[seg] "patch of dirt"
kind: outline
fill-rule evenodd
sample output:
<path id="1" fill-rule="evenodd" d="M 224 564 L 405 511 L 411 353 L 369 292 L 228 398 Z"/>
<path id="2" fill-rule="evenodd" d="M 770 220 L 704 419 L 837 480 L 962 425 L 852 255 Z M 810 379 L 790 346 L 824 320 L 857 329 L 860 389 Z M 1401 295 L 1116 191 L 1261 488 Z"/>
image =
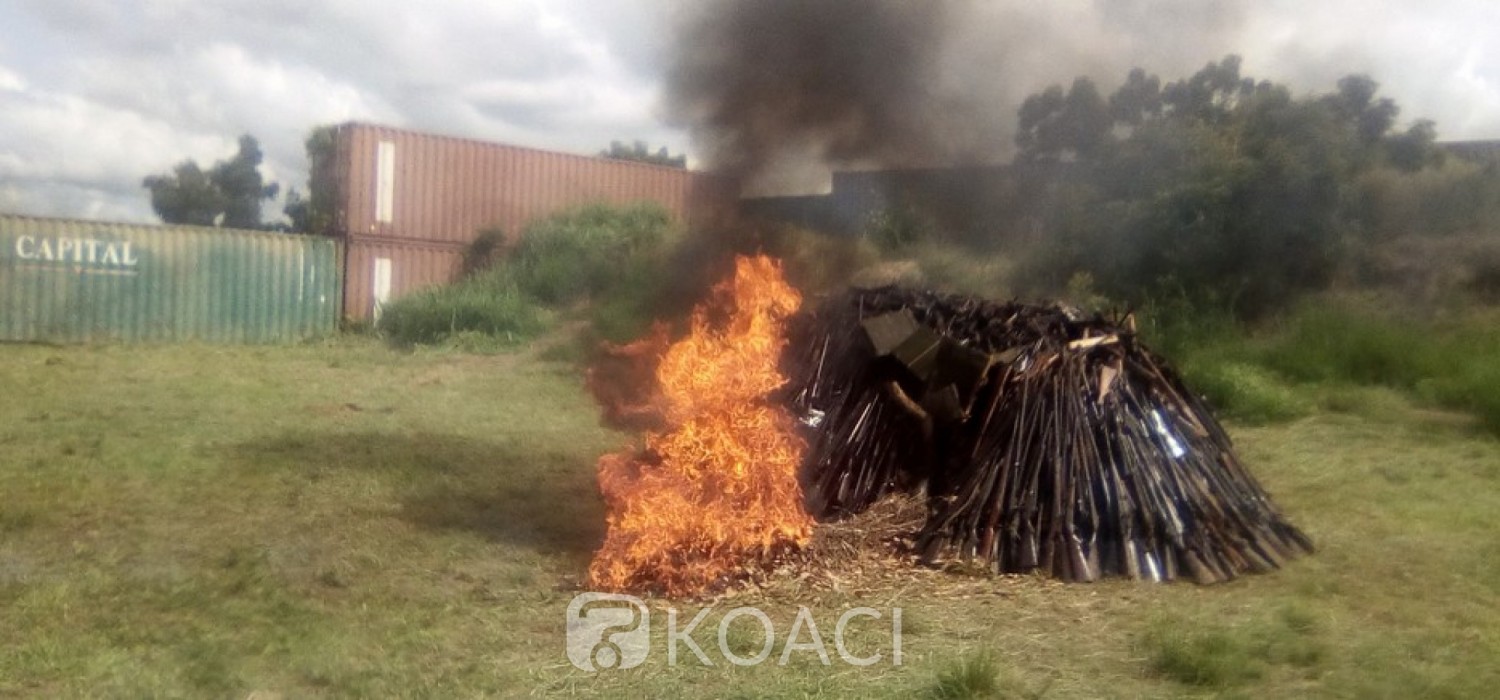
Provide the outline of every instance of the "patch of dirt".
<path id="1" fill-rule="evenodd" d="M 704 602 L 740 601 L 798 604 L 826 602 L 829 598 L 865 601 L 873 605 L 883 605 L 895 600 L 924 599 L 961 599 L 1003 596 L 1038 586 L 1059 587 L 1067 584 L 1036 576 L 995 575 L 982 567 L 957 562 L 937 567 L 919 565 L 913 539 L 926 518 L 926 506 L 921 496 L 897 495 L 885 498 L 861 514 L 841 521 L 817 524 L 812 543 L 804 550 L 786 555 L 775 565 L 703 598 Z"/>
<path id="2" fill-rule="evenodd" d="M 657 608 L 686 603 L 708 606 L 732 603 L 739 605 L 771 604 L 822 605 L 832 600 L 859 601 L 879 607 L 901 599 L 957 600 L 1014 596 L 1029 591 L 1069 586 L 1064 582 L 1038 575 L 996 575 L 979 565 L 954 562 L 935 567 L 920 565 L 913 549 L 913 537 L 925 521 L 926 507 L 920 496 L 898 495 L 885 498 L 861 514 L 841 521 L 817 524 L 811 543 L 804 549 L 782 554 L 770 566 L 742 572 L 742 576 L 698 595 L 681 598 L 660 598 L 648 591 L 642 592 Z M 584 578 L 569 578 L 560 582 L 557 591 L 571 593 L 588 589 Z"/>

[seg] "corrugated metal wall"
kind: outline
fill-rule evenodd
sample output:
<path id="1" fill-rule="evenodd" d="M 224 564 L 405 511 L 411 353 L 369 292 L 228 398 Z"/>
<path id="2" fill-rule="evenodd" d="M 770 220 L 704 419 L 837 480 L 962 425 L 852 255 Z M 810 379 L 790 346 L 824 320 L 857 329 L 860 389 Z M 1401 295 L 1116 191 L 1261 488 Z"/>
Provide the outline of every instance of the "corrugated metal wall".
<path id="1" fill-rule="evenodd" d="M 456 280 L 463 250 L 482 229 L 500 227 L 513 241 L 529 223 L 566 208 L 591 203 L 624 204 L 650 200 L 665 206 L 680 222 L 690 221 L 701 193 L 709 191 L 706 175 L 681 169 L 532 149 L 360 124 L 348 124 L 338 127 L 334 191 L 338 193 L 336 224 L 348 243 L 344 313 L 347 318 L 370 318 L 380 286 L 374 259 L 390 260 L 389 298 L 426 286 Z"/>
<path id="2" fill-rule="evenodd" d="M 338 241 L 324 238 L 210 228 L 145 226 L 0 215 L 0 341 L 84 342 L 102 340 L 148 341 L 281 342 L 329 333 L 335 328 L 340 292 Z"/>
<path id="3" fill-rule="evenodd" d="M 481 228 L 497 226 L 513 237 L 528 223 L 565 207 L 597 202 L 620 204 L 649 200 L 662 204 L 680 220 L 687 221 L 696 174 L 691 171 L 639 163 L 561 153 L 426 134 L 362 124 L 339 126 L 337 157 L 348 158 L 348 166 L 335 169 L 347 181 L 337 188 L 343 197 L 343 232 L 352 237 L 373 236 L 389 239 L 417 240 L 467 244 Z M 384 189 L 381 176 L 381 143 L 385 144 L 392 176 Z M 389 190 L 390 221 L 380 220 L 382 189 Z"/>
<path id="4" fill-rule="evenodd" d="M 395 299 L 408 292 L 429 286 L 443 284 L 457 279 L 461 266 L 463 248 L 459 246 L 437 246 L 430 244 L 370 239 L 351 239 L 348 244 L 344 274 L 344 313 L 347 318 L 369 318 L 373 316 L 379 291 L 375 272 L 377 263 L 381 259 L 389 261 L 390 275 L 388 286 L 384 291 L 385 300 Z"/>

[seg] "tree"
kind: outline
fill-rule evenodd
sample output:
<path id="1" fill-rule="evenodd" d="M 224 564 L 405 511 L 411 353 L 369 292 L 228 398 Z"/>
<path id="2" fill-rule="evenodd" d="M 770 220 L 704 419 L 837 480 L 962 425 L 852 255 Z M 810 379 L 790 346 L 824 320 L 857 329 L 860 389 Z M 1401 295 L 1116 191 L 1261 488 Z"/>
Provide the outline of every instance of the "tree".
<path id="1" fill-rule="evenodd" d="M 1128 127 L 1139 127 L 1145 120 L 1160 117 L 1163 108 L 1160 79 L 1154 75 L 1149 75 L 1142 69 L 1136 68 L 1129 73 L 1126 83 L 1109 98 L 1110 111 L 1113 119 L 1117 124 Z"/>
<path id="2" fill-rule="evenodd" d="M 1337 93 L 1326 98 L 1339 117 L 1354 125 L 1361 140 L 1369 145 L 1380 141 L 1394 125 L 1400 110 L 1392 99 L 1386 98 L 1376 99 L 1379 84 L 1367 75 L 1351 75 L 1339 80 Z"/>
<path id="3" fill-rule="evenodd" d="M 266 184 L 258 169 L 264 157 L 256 139 L 248 134 L 240 137 L 237 154 L 228 160 L 218 162 L 206 173 L 191 159 L 177 165 L 171 174 L 147 176 L 142 185 L 149 190 L 153 209 L 165 223 L 252 229 L 262 228 L 260 208 L 263 201 L 275 197 L 280 187 L 275 183 Z"/>
<path id="4" fill-rule="evenodd" d="M 1242 99 L 1254 93 L 1258 87 L 1253 79 L 1242 77 L 1240 72 L 1241 58 L 1231 54 L 1217 63 L 1210 63 L 1191 77 L 1166 85 L 1162 90 L 1162 101 L 1174 115 L 1203 122 L 1217 122 L 1228 118 Z"/>
<path id="5" fill-rule="evenodd" d="M 1077 166 L 1066 186 L 1069 208 L 1051 218 L 1053 246 L 1037 264 L 1056 286 L 1075 273 L 1086 272 L 1113 298 L 1139 303 L 1162 290 L 1163 284 L 1204 303 L 1217 303 L 1242 316 L 1254 316 L 1281 307 L 1301 293 L 1327 284 L 1347 236 L 1363 223 L 1350 194 L 1362 173 L 1387 165 L 1412 172 L 1436 163 L 1435 132 L 1430 122 L 1418 122 L 1404 133 L 1391 133 L 1399 111 L 1392 100 L 1377 97 L 1378 85 L 1366 76 L 1346 76 L 1329 95 L 1298 98 L 1286 87 L 1241 76 L 1239 58 L 1229 56 L 1189 77 L 1158 88 L 1160 81 L 1137 68 L 1105 104 L 1087 79 L 1078 79 L 1066 95 L 1056 84 L 1024 101 L 1019 113 L 1021 160 L 1073 159 Z"/>
<path id="6" fill-rule="evenodd" d="M 314 233 L 313 213 L 310 199 L 304 196 L 295 186 L 288 189 L 283 208 L 283 212 L 290 222 L 288 231 L 298 233 Z"/>
<path id="7" fill-rule="evenodd" d="M 654 152 L 650 151 L 646 142 L 638 140 L 629 146 L 619 141 L 611 142 L 610 148 L 600 152 L 600 157 L 616 160 L 639 162 L 668 167 L 683 169 L 687 168 L 687 160 L 685 155 L 672 156 L 665 146 Z"/>
<path id="8" fill-rule="evenodd" d="M 1404 172 L 1415 172 L 1428 167 L 1440 167 L 1445 162 L 1445 152 L 1436 144 L 1437 134 L 1434 121 L 1423 119 L 1412 124 L 1405 133 L 1390 135 L 1385 142 L 1387 159 L 1395 167 Z"/>
<path id="9" fill-rule="evenodd" d="M 304 143 L 310 167 L 306 197 L 295 187 L 289 189 L 283 209 L 284 213 L 291 222 L 290 230 L 294 232 L 327 235 L 332 234 L 335 223 L 335 202 L 337 187 L 335 166 L 337 126 L 326 125 L 313 128 Z"/>
<path id="10" fill-rule="evenodd" d="M 1113 120 L 1110 107 L 1091 80 L 1079 77 L 1065 95 L 1060 86 L 1053 86 L 1041 93 L 1028 98 L 1020 108 L 1019 129 L 1016 139 L 1022 159 L 1029 162 L 1047 162 L 1096 159 L 1108 141 Z"/>
<path id="11" fill-rule="evenodd" d="M 144 179 L 143 186 L 150 190 L 151 204 L 158 216 L 166 223 L 205 226 L 213 226 L 224 209 L 221 193 L 211 181 L 209 174 L 202 171 L 196 163 L 190 160 L 181 163 L 174 168 L 173 174 L 149 176 Z"/>

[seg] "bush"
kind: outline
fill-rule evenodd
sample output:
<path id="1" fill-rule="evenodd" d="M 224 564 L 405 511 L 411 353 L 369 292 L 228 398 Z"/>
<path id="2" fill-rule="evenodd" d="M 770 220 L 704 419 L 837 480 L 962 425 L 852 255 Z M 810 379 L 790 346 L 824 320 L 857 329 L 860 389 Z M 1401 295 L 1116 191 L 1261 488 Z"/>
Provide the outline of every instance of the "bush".
<path id="1" fill-rule="evenodd" d="M 1326 305 L 1306 305 L 1293 314 L 1280 332 L 1274 335 L 1261 355 L 1266 366 L 1293 380 L 1309 382 L 1347 382 L 1412 389 L 1421 380 L 1438 371 L 1438 339 L 1432 336 L 1431 330 L 1416 322 L 1376 317 L 1367 313 Z"/>
<path id="2" fill-rule="evenodd" d="M 621 289 L 627 282 L 640 280 L 642 267 L 657 271 L 663 266 L 664 247 L 673 229 L 670 213 L 656 203 L 643 203 L 621 208 L 599 205 L 587 206 L 559 214 L 535 223 L 527 228 L 509 260 L 521 290 L 540 302 L 553 305 L 565 305 Z"/>
<path id="3" fill-rule="evenodd" d="M 501 228 L 487 228 L 481 230 L 473 241 L 468 245 L 464 251 L 461 263 L 462 277 L 469 277 L 492 267 L 501 261 L 506 248 L 506 235 Z"/>
<path id="4" fill-rule="evenodd" d="M 502 266 L 451 285 L 426 289 L 408 294 L 385 306 L 376 327 L 382 334 L 399 345 L 438 344 L 465 334 L 480 334 L 511 342 L 519 341 L 535 336 L 544 328 L 538 308 L 520 292 L 508 267 Z"/>
<path id="5" fill-rule="evenodd" d="M 1489 357 L 1473 358 L 1464 366 L 1457 368 L 1453 373 L 1422 381 L 1417 388 L 1419 395 L 1438 404 L 1465 410 L 1474 414 L 1489 431 L 1500 434 L 1500 359 L 1493 352 Z"/>
<path id="6" fill-rule="evenodd" d="M 1221 307 L 1192 302 L 1184 293 L 1163 291 L 1148 302 L 1137 315 L 1142 341 L 1179 367 L 1188 389 L 1205 397 L 1218 414 L 1253 424 L 1273 423 L 1300 418 L 1311 412 L 1312 404 L 1282 376 L 1257 363 L 1249 331 L 1235 321 L 1231 312 Z"/>
<path id="7" fill-rule="evenodd" d="M 1237 359 L 1241 353 L 1247 332 L 1226 306 L 1196 299 L 1168 280 L 1155 286 L 1155 291 L 1139 308 L 1136 315 L 1141 338 L 1147 345 L 1179 366 L 1187 366 L 1195 357 L 1211 355 L 1220 360 Z"/>
<path id="8" fill-rule="evenodd" d="M 1382 314 L 1341 303 L 1304 304 L 1286 320 L 1252 341 L 1246 340 L 1227 350 L 1199 345 L 1188 350 L 1189 380 L 1195 389 L 1218 395 L 1231 415 L 1266 420 L 1295 416 L 1303 407 L 1295 392 L 1285 395 L 1273 377 L 1258 372 L 1254 364 L 1292 382 L 1323 385 L 1389 387 L 1446 408 L 1474 413 L 1490 431 L 1500 432 L 1500 351 L 1500 327 L 1482 313 L 1468 312 L 1452 319 L 1409 318 L 1391 313 Z"/>
<path id="9" fill-rule="evenodd" d="M 1317 407 L 1343 411 L 1368 408 L 1354 405 L 1370 401 L 1366 388 L 1396 391 L 1445 408 L 1473 413 L 1489 430 L 1500 433 L 1500 351 L 1500 327 L 1494 311 L 1472 310 L 1418 315 L 1408 308 L 1398 312 L 1369 300 L 1327 299 L 1303 304 L 1284 318 L 1252 328 L 1237 323 L 1229 312 L 1210 305 L 1194 304 L 1184 294 L 1161 294 L 1138 313 L 1141 340 L 1179 367 L 1190 390 L 1204 395 L 1221 414 L 1251 423 L 1277 422 L 1302 417 Z"/>
<path id="10" fill-rule="evenodd" d="M 1304 417 L 1311 412 L 1312 405 L 1277 376 L 1265 369 L 1254 365 L 1238 362 L 1219 362 L 1198 360 L 1184 368 L 1184 377 L 1190 388 L 1206 397 L 1212 407 L 1222 415 L 1252 424 L 1276 423 Z"/>
<path id="11" fill-rule="evenodd" d="M 562 306 L 592 300 L 590 319 L 603 337 L 620 341 L 643 332 L 655 314 L 664 281 L 665 246 L 674 230 L 670 215 L 661 205 L 646 203 L 624 207 L 592 205 L 560 213 L 530 225 L 517 245 L 503 257 L 505 236 L 498 228 L 482 231 L 464 254 L 465 278 L 454 284 L 405 295 L 385 308 L 377 328 L 398 345 L 447 344 L 462 348 L 483 347 L 485 336 L 509 343 L 532 338 L 545 328 L 543 306 Z"/>
<path id="12" fill-rule="evenodd" d="M 1491 228 L 1500 217 L 1500 174 L 1493 166 L 1486 167 L 1451 157 L 1443 166 L 1409 173 L 1389 168 L 1375 169 L 1355 181 L 1356 206 L 1367 236 L 1376 239 L 1388 239 L 1406 235 L 1442 236 L 1483 231 Z"/>
<path id="13" fill-rule="evenodd" d="M 1500 302 L 1500 235 L 1496 231 L 1442 236 L 1408 235 L 1361 247 L 1346 264 L 1343 287 L 1379 289 L 1400 299 L 1406 307 L 1412 302 L 1431 307 L 1471 304 L 1484 305 Z"/>

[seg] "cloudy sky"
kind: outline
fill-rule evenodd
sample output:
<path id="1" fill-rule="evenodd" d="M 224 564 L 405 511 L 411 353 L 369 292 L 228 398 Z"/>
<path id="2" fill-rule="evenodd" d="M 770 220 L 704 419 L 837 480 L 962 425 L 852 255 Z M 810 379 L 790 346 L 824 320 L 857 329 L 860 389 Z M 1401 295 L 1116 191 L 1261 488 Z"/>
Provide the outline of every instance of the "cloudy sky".
<path id="1" fill-rule="evenodd" d="M 201 0 L 7 0 L 0 4 L 0 212 L 154 222 L 141 178 L 190 157 L 205 165 L 232 155 L 239 133 L 255 135 L 267 153 L 266 175 L 286 187 L 304 185 L 306 166 L 301 140 L 315 125 L 356 120 L 576 152 L 594 152 L 616 139 L 640 139 L 695 154 L 689 132 L 661 108 L 677 19 L 688 0 Z M 973 0 L 975 11 L 954 51 L 976 51 L 975 65 L 984 65 L 987 37 L 995 37 L 989 51 L 1007 63 L 1005 99 L 1087 71 L 1109 86 L 1135 64 L 1175 79 L 1228 52 L 1245 56 L 1245 73 L 1311 91 L 1328 89 L 1340 75 L 1368 72 L 1402 105 L 1404 118 L 1430 117 L 1447 139 L 1500 138 L 1500 2 L 1481 0 L 1061 0 L 1045 3 Z M 1013 29 L 1027 26 L 1024 42 Z"/>

